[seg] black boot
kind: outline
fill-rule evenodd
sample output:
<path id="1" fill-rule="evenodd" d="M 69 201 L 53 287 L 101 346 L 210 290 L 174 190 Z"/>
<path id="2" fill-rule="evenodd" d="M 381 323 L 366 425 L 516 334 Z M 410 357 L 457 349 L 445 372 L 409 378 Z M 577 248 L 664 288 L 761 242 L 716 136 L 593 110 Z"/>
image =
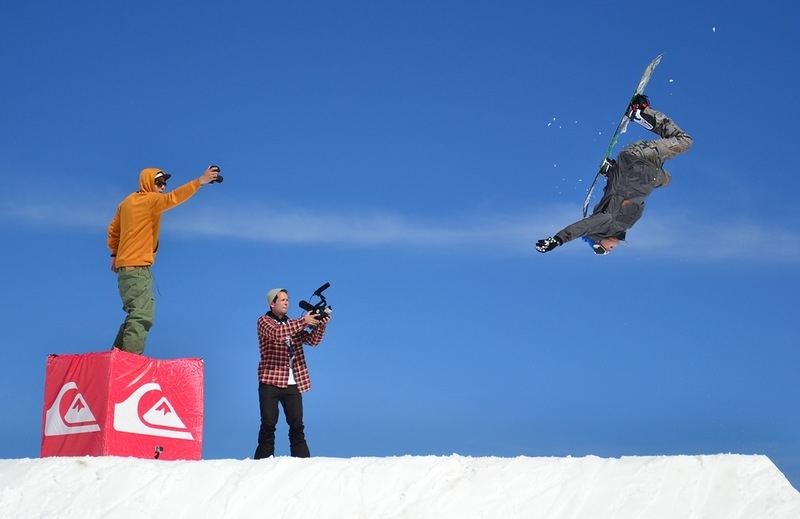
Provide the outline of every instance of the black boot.
<path id="1" fill-rule="evenodd" d="M 255 452 L 254 457 L 255 460 L 261 459 L 268 458 L 274 455 L 274 445 L 259 444 Z"/>
<path id="2" fill-rule="evenodd" d="M 305 440 L 297 443 L 290 443 L 290 453 L 291 457 L 304 458 L 310 458 L 310 451 L 308 446 Z"/>

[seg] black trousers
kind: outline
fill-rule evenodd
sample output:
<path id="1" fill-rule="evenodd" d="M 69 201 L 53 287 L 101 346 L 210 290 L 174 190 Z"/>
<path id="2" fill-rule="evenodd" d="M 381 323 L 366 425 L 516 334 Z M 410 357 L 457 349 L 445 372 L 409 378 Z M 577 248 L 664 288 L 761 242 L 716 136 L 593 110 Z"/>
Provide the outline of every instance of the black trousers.
<path id="1" fill-rule="evenodd" d="M 311 457 L 304 433 L 302 396 L 296 385 L 291 385 L 286 388 L 281 388 L 260 382 L 258 390 L 261 420 L 261 424 L 258 436 L 258 445 L 253 459 L 267 458 L 274 455 L 275 437 L 275 432 L 279 414 L 279 404 L 283 407 L 284 413 L 289 429 L 290 453 L 292 457 Z"/>

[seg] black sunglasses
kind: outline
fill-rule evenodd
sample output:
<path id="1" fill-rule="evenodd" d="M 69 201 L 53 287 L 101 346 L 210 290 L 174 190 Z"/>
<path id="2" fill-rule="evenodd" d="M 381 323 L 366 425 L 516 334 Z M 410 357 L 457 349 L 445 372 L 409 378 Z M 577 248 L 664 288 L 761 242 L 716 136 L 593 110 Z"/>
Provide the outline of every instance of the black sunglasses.
<path id="1" fill-rule="evenodd" d="M 155 185 L 158 187 L 166 187 L 167 184 L 166 181 L 165 181 L 158 179 L 156 180 L 155 181 Z"/>

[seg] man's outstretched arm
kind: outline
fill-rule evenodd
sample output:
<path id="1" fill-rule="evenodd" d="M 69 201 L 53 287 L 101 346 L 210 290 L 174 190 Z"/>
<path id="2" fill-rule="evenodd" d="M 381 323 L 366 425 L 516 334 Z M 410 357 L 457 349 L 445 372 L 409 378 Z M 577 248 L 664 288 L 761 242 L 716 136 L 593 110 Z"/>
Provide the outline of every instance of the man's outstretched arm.
<path id="1" fill-rule="evenodd" d="M 536 250 L 542 253 L 548 252 L 563 244 L 594 232 L 598 232 L 609 224 L 612 218 L 608 213 L 597 213 L 578 221 L 561 230 L 554 236 L 537 241 Z"/>

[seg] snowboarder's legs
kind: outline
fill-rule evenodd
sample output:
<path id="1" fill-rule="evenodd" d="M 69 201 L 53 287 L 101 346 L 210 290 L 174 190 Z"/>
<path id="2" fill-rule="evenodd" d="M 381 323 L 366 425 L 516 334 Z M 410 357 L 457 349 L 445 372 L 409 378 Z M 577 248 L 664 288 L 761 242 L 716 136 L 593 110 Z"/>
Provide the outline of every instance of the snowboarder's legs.
<path id="1" fill-rule="evenodd" d="M 302 396 L 296 385 L 283 388 L 261 383 L 259 387 L 259 399 L 261 414 L 261 425 L 258 437 L 258 445 L 253 459 L 259 459 L 274 456 L 275 432 L 279 413 L 278 404 L 280 403 L 283 408 L 289 428 L 290 454 L 294 457 L 310 457 L 309 449 L 304 436 L 303 411 Z"/>
<path id="2" fill-rule="evenodd" d="M 117 270 L 119 291 L 123 304 L 123 309 L 128 315 L 119 330 L 114 342 L 114 347 L 131 353 L 142 354 L 145 348 L 146 337 L 153 323 L 155 310 L 155 303 L 152 288 L 152 277 L 149 267 L 122 267 Z"/>
<path id="3" fill-rule="evenodd" d="M 650 106 L 641 111 L 642 118 L 653 126 L 652 131 L 660 136 L 660 139 L 635 142 L 625 147 L 621 152 L 628 152 L 646 159 L 661 167 L 663 163 L 688 150 L 692 144 L 692 138 L 663 113 L 655 110 Z"/>

